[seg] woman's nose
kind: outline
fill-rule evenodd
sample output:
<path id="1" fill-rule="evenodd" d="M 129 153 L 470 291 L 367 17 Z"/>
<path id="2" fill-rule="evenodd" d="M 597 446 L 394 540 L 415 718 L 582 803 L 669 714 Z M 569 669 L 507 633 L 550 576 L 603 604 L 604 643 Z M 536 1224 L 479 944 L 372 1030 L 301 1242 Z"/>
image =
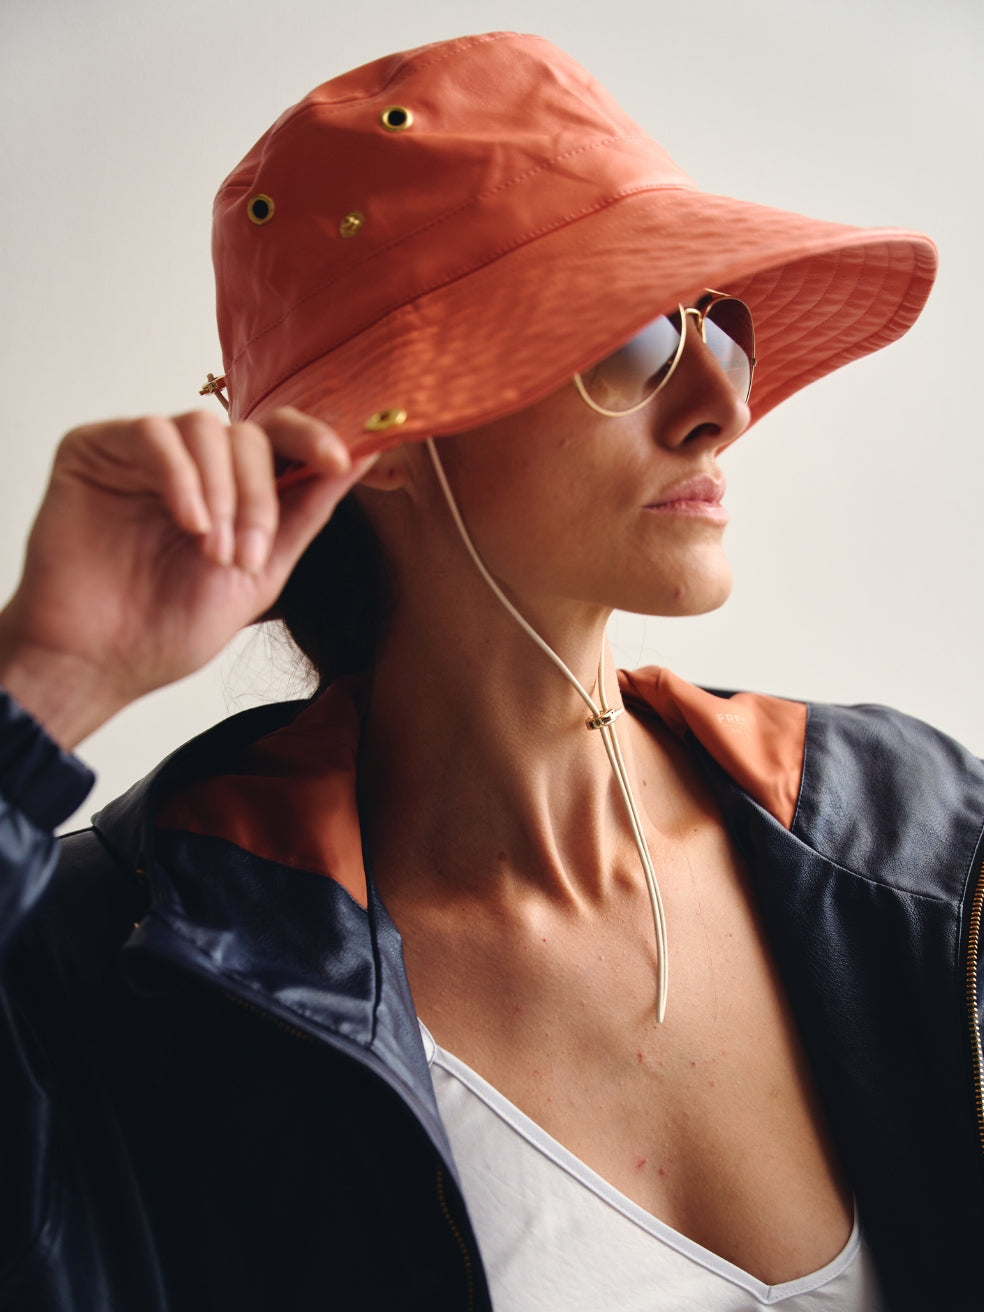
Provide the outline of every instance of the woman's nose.
<path id="1" fill-rule="evenodd" d="M 675 447 L 700 441 L 721 450 L 736 440 L 750 424 L 751 416 L 747 402 L 735 392 L 733 385 L 702 338 L 698 326 L 692 317 L 687 316 L 687 338 L 679 363 L 653 407 L 657 440 L 664 446 Z"/>

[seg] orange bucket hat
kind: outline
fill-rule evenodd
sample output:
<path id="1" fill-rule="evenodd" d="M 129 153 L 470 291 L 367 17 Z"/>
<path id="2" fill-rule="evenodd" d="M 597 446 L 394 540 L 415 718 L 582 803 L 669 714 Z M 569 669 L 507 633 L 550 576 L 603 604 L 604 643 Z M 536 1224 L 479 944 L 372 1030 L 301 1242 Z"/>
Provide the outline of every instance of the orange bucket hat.
<path id="1" fill-rule="evenodd" d="M 541 37 L 496 33 L 448 41 L 380 59 L 325 83 L 280 117 L 221 186 L 214 207 L 213 252 L 225 386 L 234 420 L 286 403 L 329 421 L 358 455 L 411 439 L 466 431 L 538 401 L 618 347 L 648 322 L 713 288 L 742 297 L 754 312 L 758 363 L 750 404 L 754 420 L 809 382 L 900 337 L 914 322 L 930 290 L 936 267 L 935 249 L 926 236 L 896 229 L 858 229 L 703 192 L 580 65 Z"/>

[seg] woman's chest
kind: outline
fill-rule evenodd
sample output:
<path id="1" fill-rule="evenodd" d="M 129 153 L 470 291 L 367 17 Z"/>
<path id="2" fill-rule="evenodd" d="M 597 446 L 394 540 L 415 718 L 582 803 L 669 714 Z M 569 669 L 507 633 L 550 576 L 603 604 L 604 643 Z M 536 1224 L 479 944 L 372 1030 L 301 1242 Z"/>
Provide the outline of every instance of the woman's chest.
<path id="1" fill-rule="evenodd" d="M 418 1013 L 441 1046 L 463 1061 L 568 1151 L 627 1198 L 679 1232 L 772 1285 L 824 1266 L 843 1246 L 851 1230 L 851 1198 L 838 1172 L 785 997 L 745 890 L 741 869 L 724 843 L 697 843 L 676 863 L 667 854 L 662 877 L 670 932 L 670 1001 L 662 1026 L 654 1018 L 655 951 L 644 896 L 630 884 L 615 885 L 606 903 L 571 909 L 528 905 L 519 915 L 485 905 L 459 917 L 457 933 L 439 916 L 430 924 L 418 907 L 404 928 L 408 969 Z"/>

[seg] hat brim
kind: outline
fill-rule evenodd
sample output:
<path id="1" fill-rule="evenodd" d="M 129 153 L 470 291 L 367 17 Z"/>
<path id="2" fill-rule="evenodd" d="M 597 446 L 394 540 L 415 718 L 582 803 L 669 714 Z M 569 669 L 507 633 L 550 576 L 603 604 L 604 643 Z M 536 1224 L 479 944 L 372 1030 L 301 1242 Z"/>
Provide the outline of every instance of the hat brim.
<path id="1" fill-rule="evenodd" d="M 936 271 L 936 248 L 925 235 L 896 229 L 858 229 L 680 187 L 659 187 L 624 196 L 451 280 L 393 311 L 345 343 L 316 356 L 250 408 L 253 414 L 288 403 L 331 423 L 356 455 L 379 451 L 404 441 L 467 431 L 535 403 L 610 352 L 657 315 L 694 300 L 708 287 L 742 296 L 754 313 L 758 362 L 750 404 L 753 422 L 805 385 L 897 339 L 913 324 L 928 296 Z M 405 411 L 406 421 L 385 431 L 366 431 L 368 417 L 386 409 Z"/>

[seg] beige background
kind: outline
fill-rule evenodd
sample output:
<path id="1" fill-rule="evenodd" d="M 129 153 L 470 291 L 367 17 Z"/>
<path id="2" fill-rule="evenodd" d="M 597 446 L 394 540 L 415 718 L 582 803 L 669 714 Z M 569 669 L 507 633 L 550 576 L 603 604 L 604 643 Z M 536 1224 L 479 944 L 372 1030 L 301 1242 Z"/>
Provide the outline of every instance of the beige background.
<path id="1" fill-rule="evenodd" d="M 189 408 L 207 369 L 218 369 L 208 248 L 211 197 L 218 183 L 273 118 L 317 82 L 382 53 L 465 32 L 510 27 L 543 33 L 582 60 L 705 188 L 858 224 L 892 224 L 927 230 L 942 247 L 941 281 L 921 322 L 903 343 L 824 382 L 774 412 L 729 454 L 730 552 L 738 578 L 733 599 L 721 613 L 685 622 L 619 618 L 614 631 L 622 663 L 665 662 L 695 681 L 821 699 L 889 702 L 930 720 L 984 751 L 981 658 L 982 317 L 982 120 L 978 92 L 984 16 L 979 0 L 715 0 L 583 5 L 548 1 L 424 0 L 405 6 L 249 0 L 6 0 L 0 12 L 0 94 L 3 98 L 2 376 L 5 419 L 0 432 L 0 590 L 13 588 L 24 538 L 58 437 L 76 422 L 110 415 Z M 289 655 L 262 637 L 247 637 L 201 674 L 126 711 L 82 750 L 101 776 L 88 814 L 189 735 L 232 710 L 297 689 Z"/>

